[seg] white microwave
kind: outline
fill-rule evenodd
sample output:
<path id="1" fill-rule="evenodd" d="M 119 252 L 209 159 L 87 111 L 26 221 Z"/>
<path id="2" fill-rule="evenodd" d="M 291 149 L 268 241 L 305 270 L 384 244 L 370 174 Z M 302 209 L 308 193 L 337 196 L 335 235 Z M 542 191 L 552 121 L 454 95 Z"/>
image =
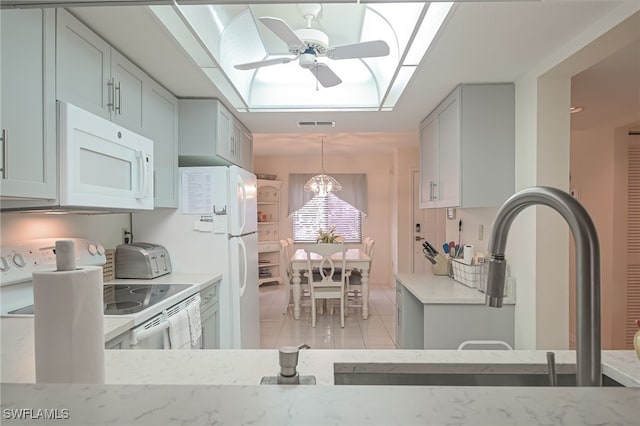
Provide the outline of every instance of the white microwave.
<path id="1" fill-rule="evenodd" d="M 92 213 L 142 210 L 152 210 L 154 206 L 154 178 L 153 141 L 96 115 L 90 113 L 68 103 L 58 102 L 57 151 L 58 156 L 57 173 L 57 193 L 55 199 L 35 199 L 26 197 L 1 198 L 0 211 L 28 211 L 39 212 L 46 211 Z"/>
<path id="2" fill-rule="evenodd" d="M 59 205 L 64 207 L 136 210 L 151 210 L 154 206 L 154 184 L 153 141 L 96 115 L 83 110 L 71 104 L 60 102 L 58 106 L 59 178 Z"/>

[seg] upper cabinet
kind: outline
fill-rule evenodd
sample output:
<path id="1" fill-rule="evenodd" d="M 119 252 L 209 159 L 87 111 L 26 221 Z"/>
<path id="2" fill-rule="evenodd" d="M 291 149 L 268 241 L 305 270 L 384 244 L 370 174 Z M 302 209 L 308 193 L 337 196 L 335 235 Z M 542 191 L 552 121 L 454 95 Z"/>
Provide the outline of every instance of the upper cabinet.
<path id="1" fill-rule="evenodd" d="M 420 208 L 467 207 L 484 207 L 499 206 L 514 193 L 515 163 L 515 131 L 514 86 L 510 84 L 471 84 L 458 86 L 420 125 L 420 161 L 421 167 Z"/>
<path id="2" fill-rule="evenodd" d="M 154 142 L 154 173 L 155 207 L 178 208 L 178 100 L 170 93 L 81 22 L 64 9 L 57 9 L 56 52 L 57 83 L 56 94 L 58 101 L 68 102 L 149 138 Z"/>
<path id="3" fill-rule="evenodd" d="M 55 13 L 53 9 L 1 9 L 0 13 L 1 25 L 1 35 L 0 39 L 2 56 L 0 63 L 0 99 L 2 107 L 0 111 L 1 144 L 0 151 L 2 158 L 0 165 L 0 196 L 45 199 L 55 199 L 57 190 L 56 156 L 55 61 Z"/>
<path id="4" fill-rule="evenodd" d="M 178 208 L 178 99 L 154 81 L 144 85 L 146 89 L 143 93 L 142 112 L 143 126 L 142 134 L 154 141 L 154 207 L 161 207 Z"/>
<path id="5" fill-rule="evenodd" d="M 179 126 L 179 162 L 181 166 L 190 166 L 225 165 L 235 164 L 244 169 L 251 171 L 252 167 L 252 138 L 250 133 L 230 112 L 218 99 L 180 99 L 179 104 L 180 113 Z"/>
<path id="6" fill-rule="evenodd" d="M 118 52 L 91 30 L 65 10 L 58 9 L 57 18 L 56 47 L 57 71 L 56 92 L 58 100 L 73 104 L 83 109 L 122 125 L 132 131 L 141 132 L 143 127 L 142 100 L 144 87 L 147 77 L 145 73 Z"/>

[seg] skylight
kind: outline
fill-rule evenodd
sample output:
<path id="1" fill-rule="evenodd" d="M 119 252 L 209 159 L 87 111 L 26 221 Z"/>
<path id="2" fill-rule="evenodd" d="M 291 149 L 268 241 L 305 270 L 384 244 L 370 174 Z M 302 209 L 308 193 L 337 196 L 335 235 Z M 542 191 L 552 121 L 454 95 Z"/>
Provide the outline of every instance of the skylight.
<path id="1" fill-rule="evenodd" d="M 307 4 L 195 5 L 151 6 L 152 10 L 238 111 L 381 110 L 392 110 L 452 8 L 452 3 L 406 3 L 343 4 L 335 3 L 316 5 Z M 381 45 L 359 44 L 378 40 L 388 45 L 388 54 L 381 53 Z M 334 49 L 335 60 L 325 51 L 342 45 L 357 45 L 347 50 Z M 290 46 L 290 34 L 305 46 L 298 48 Z M 284 31 L 274 31 L 273 25 L 284 25 Z M 279 58 L 289 63 L 273 64 Z M 267 23 L 262 17 L 277 18 Z M 313 30 L 305 32 L 298 31 L 306 28 Z"/>

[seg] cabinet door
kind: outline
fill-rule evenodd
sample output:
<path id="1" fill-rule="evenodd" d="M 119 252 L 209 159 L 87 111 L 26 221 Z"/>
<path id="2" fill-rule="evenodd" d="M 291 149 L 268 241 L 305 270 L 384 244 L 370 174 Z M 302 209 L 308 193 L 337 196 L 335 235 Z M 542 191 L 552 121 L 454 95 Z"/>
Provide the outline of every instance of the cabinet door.
<path id="1" fill-rule="evenodd" d="M 436 208 L 438 176 L 438 135 L 437 116 L 434 115 L 427 118 L 420 128 L 420 208 Z"/>
<path id="2" fill-rule="evenodd" d="M 447 101 L 437 115 L 438 121 L 438 136 L 439 142 L 438 161 L 439 165 L 438 184 L 438 195 L 437 207 L 453 207 L 460 206 L 460 177 L 461 173 L 460 160 L 461 137 L 460 134 L 460 104 L 459 91 L 456 91 Z"/>
<path id="3" fill-rule="evenodd" d="M 243 128 L 242 130 L 241 137 L 240 149 L 241 155 L 241 166 L 246 170 L 251 171 L 253 162 L 252 147 L 252 137 L 251 133 L 247 130 Z"/>
<path id="4" fill-rule="evenodd" d="M 33 9 L 13 10 L 4 9 L 0 11 L 1 27 L 1 36 L 0 40 L 2 53 L 1 70 L 0 96 L 2 107 L 0 113 L 0 126 L 2 130 L 2 147 L 0 148 L 2 173 L 0 196 L 7 197 L 50 198 L 56 198 L 56 157 L 54 64 L 55 64 L 54 36 L 55 26 L 54 12 L 50 10 Z"/>
<path id="5" fill-rule="evenodd" d="M 114 103 L 111 116 L 113 121 L 132 131 L 140 133 L 142 131 L 143 123 L 142 104 L 144 83 L 147 77 L 140 69 L 115 50 L 111 50 L 111 75 L 113 87 L 112 92 Z"/>
<path id="6" fill-rule="evenodd" d="M 218 104 L 218 113 L 217 122 L 218 126 L 217 131 L 216 150 L 216 154 L 220 157 L 230 162 L 235 164 L 237 161 L 233 153 L 232 145 L 233 141 L 233 133 L 232 126 L 233 118 L 230 112 L 220 104 Z"/>
<path id="7" fill-rule="evenodd" d="M 57 9 L 56 66 L 56 94 L 58 100 L 71 103 L 85 110 L 109 119 L 113 102 L 113 92 L 108 84 L 111 80 L 110 60 L 111 50 L 109 45 L 83 24 L 63 9 Z"/>
<path id="8" fill-rule="evenodd" d="M 145 86 L 143 108 L 143 134 L 154 142 L 154 173 L 155 207 L 169 207 L 176 208 L 178 204 L 178 100 L 159 85 L 149 78 Z"/>
<path id="9" fill-rule="evenodd" d="M 205 310 L 201 312 L 201 322 L 202 328 L 201 345 L 201 349 L 219 349 L 220 345 L 219 343 L 218 322 L 218 304 L 216 303 Z"/>

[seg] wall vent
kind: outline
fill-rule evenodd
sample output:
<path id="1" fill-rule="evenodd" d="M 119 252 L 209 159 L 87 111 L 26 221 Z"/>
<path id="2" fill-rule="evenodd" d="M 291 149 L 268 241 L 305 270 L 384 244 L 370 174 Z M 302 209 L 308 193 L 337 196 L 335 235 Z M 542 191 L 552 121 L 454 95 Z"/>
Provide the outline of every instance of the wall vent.
<path id="1" fill-rule="evenodd" d="M 335 122 L 333 121 L 299 121 L 298 123 L 298 127 L 306 127 L 310 126 L 313 127 L 317 127 L 326 126 L 335 127 Z"/>

